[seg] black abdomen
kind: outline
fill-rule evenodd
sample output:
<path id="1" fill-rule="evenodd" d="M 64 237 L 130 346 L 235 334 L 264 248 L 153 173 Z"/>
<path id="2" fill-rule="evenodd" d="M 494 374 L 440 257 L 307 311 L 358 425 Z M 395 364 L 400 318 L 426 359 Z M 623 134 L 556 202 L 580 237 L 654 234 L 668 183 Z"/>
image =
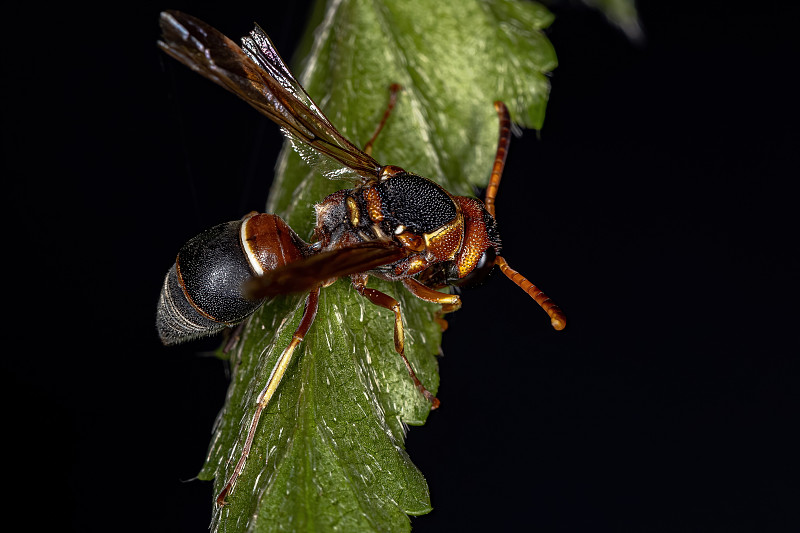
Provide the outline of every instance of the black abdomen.
<path id="1" fill-rule="evenodd" d="M 179 253 L 177 260 L 177 268 L 186 293 L 192 302 L 218 322 L 237 323 L 248 316 L 262 303 L 249 300 L 243 296 L 241 286 L 254 274 L 241 247 L 239 234 L 242 221 L 234 221 L 212 227 L 186 243 Z"/>
<path id="2" fill-rule="evenodd" d="M 173 344 L 215 333 L 230 325 L 241 321 L 259 307 L 263 301 L 254 301 L 244 298 L 241 291 L 242 284 L 253 275 L 248 263 L 248 259 L 241 247 L 239 235 L 242 221 L 234 221 L 215 226 L 192 239 L 183 246 L 175 263 L 167 274 L 159 300 L 156 323 L 160 338 L 164 344 Z"/>

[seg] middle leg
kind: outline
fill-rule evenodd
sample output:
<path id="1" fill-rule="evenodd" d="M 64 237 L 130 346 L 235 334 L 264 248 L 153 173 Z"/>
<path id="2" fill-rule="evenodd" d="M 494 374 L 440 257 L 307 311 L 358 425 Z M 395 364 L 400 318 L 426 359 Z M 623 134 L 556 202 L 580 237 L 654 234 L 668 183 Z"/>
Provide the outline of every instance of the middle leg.
<path id="1" fill-rule="evenodd" d="M 353 287 L 363 296 L 378 306 L 392 311 L 395 315 L 394 340 L 395 349 L 402 359 L 412 380 L 419 391 L 432 405 L 432 409 L 436 409 L 439 405 L 439 400 L 423 386 L 405 355 L 404 350 L 404 332 L 401 309 L 399 302 L 390 296 L 380 291 L 366 286 L 368 276 L 365 274 L 353 274 L 351 277 Z"/>

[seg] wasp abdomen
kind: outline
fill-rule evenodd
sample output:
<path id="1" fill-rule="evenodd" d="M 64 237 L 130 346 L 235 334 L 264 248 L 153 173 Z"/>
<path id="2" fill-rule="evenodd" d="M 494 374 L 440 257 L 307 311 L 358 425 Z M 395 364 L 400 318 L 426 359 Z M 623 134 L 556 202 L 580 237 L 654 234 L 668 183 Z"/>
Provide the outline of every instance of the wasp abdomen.
<path id="1" fill-rule="evenodd" d="M 234 221 L 215 226 L 194 237 L 181 248 L 175 263 L 167 275 L 158 306 L 157 324 L 162 343 L 172 344 L 200 336 L 210 335 L 245 318 L 261 305 L 262 301 L 251 301 L 243 297 L 242 288 L 244 282 L 254 275 L 240 243 L 240 229 L 243 221 Z"/>
<path id="2" fill-rule="evenodd" d="M 254 275 L 247 257 L 243 252 L 240 242 L 240 220 L 215 226 L 186 243 L 179 253 L 176 263 L 179 278 L 191 302 L 211 318 L 219 322 L 234 323 L 244 319 L 258 307 L 259 303 L 246 300 L 243 296 L 241 288 L 245 281 Z"/>
<path id="3" fill-rule="evenodd" d="M 172 344 L 212 334 L 246 319 L 263 303 L 263 299 L 253 300 L 246 298 L 242 291 L 243 284 L 251 278 L 301 258 L 303 243 L 281 218 L 275 215 L 261 214 L 247 217 L 243 220 L 225 223 L 210 228 L 187 242 L 180 251 L 175 263 L 168 273 L 160 297 L 157 315 L 157 326 L 162 342 Z"/>
<path id="4" fill-rule="evenodd" d="M 166 276 L 159 300 L 157 311 L 156 323 L 159 336 L 162 342 L 166 345 L 176 344 L 200 337 L 214 334 L 225 328 L 227 324 L 214 321 L 203 314 L 193 305 L 189 302 L 178 278 L 176 267 L 174 264 Z"/>
<path id="5" fill-rule="evenodd" d="M 276 215 L 268 214 L 257 214 L 247 218 L 242 224 L 240 237 L 242 246 L 248 258 L 250 266 L 257 275 L 262 275 L 267 271 L 286 265 L 303 257 L 303 250 L 308 246 L 288 225 L 283 219 Z"/>

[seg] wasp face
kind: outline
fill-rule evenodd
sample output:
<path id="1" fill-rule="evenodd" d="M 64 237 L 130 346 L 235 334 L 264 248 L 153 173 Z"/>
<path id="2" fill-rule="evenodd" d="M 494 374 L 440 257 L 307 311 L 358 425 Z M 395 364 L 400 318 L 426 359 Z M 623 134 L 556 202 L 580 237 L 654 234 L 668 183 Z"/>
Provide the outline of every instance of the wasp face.
<path id="1" fill-rule="evenodd" d="M 488 213 L 481 202 L 472 198 L 464 197 L 454 197 L 462 214 L 462 225 L 463 239 L 458 252 L 452 260 L 439 263 L 421 274 L 420 281 L 428 285 L 440 287 L 451 285 L 466 287 L 478 285 L 485 281 L 495 265 L 495 260 L 501 250 L 501 241 L 495 219 Z"/>

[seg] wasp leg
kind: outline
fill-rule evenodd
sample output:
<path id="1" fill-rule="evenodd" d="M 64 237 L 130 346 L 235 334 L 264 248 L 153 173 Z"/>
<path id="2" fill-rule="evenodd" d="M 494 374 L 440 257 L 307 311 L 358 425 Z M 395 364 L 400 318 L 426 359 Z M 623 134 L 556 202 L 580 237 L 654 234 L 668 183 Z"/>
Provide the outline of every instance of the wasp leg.
<path id="1" fill-rule="evenodd" d="M 446 319 L 442 318 L 445 314 L 453 312 L 459 309 L 462 306 L 460 296 L 451 294 L 439 292 L 427 286 L 412 278 L 407 278 L 402 281 L 407 290 L 420 299 L 424 301 L 440 304 L 441 309 L 434 318 L 444 332 L 448 326 Z"/>
<path id="2" fill-rule="evenodd" d="M 294 350 L 304 338 L 314 321 L 318 307 L 320 289 L 318 288 L 308 294 L 306 301 L 303 316 L 288 346 L 284 349 L 270 375 L 266 385 L 257 398 L 257 404 L 240 457 L 230 477 L 216 499 L 217 504 L 221 506 L 226 504 L 225 499 L 232 489 L 243 468 L 250 451 L 261 414 L 268 404 L 280 383 L 291 360 Z"/>
<path id="3" fill-rule="evenodd" d="M 397 95 L 402 89 L 401 85 L 395 83 L 390 86 L 390 97 L 389 102 L 382 118 L 379 124 L 371 138 L 365 145 L 363 151 L 369 155 L 371 155 L 373 145 L 386 123 L 396 103 Z"/>
<path id="4" fill-rule="evenodd" d="M 223 346 L 222 351 L 223 354 L 226 355 L 230 353 L 238 342 L 240 338 L 245 325 L 246 321 L 238 324 L 232 329 L 225 329 L 226 340 Z"/>
<path id="5" fill-rule="evenodd" d="M 394 341 L 395 349 L 402 359 L 415 385 L 422 395 L 432 403 L 432 409 L 436 409 L 439 405 L 439 400 L 423 386 L 405 355 L 404 350 L 404 332 L 401 309 L 399 302 L 390 296 L 378 290 L 366 287 L 368 276 L 364 274 L 351 275 L 352 284 L 355 289 L 374 304 L 378 306 L 392 311 L 395 315 Z"/>

